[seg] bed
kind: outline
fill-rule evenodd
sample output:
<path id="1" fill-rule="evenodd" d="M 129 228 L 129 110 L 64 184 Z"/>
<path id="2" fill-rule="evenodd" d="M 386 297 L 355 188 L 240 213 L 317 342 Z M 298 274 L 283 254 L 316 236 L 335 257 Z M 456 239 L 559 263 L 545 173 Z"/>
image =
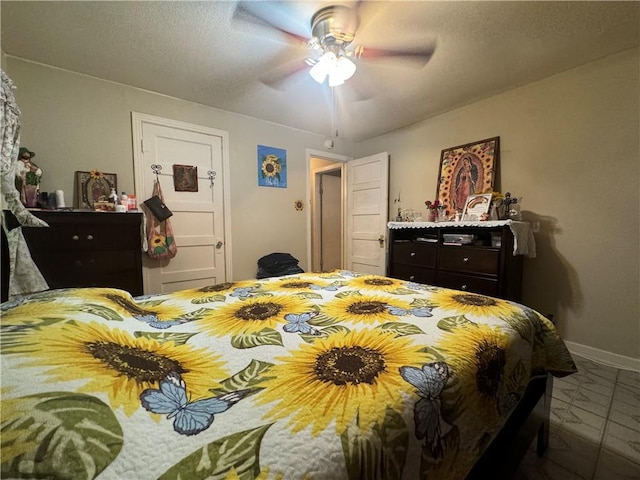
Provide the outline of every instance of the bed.
<path id="1" fill-rule="evenodd" d="M 106 288 L 67 289 L 42 292 L 2 304 L 1 338 L 1 478 L 130 479 L 449 479 L 480 478 L 496 458 L 510 459 L 501 449 L 515 438 L 507 429 L 522 430 L 528 419 L 536 418 L 527 428 L 539 437 L 543 449 L 548 415 L 549 377 L 568 375 L 576 371 L 572 358 L 549 320 L 530 308 L 505 300 L 383 277 L 340 270 L 322 274 L 308 273 L 220 284 L 202 288 L 134 298 L 124 291 Z"/>

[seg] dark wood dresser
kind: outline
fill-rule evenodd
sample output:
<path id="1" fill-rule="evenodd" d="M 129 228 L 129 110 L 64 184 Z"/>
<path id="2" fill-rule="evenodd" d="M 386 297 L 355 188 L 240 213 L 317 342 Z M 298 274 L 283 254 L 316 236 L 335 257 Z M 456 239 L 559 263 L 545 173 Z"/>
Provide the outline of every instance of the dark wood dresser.
<path id="1" fill-rule="evenodd" d="M 521 299 L 523 255 L 514 255 L 514 234 L 507 222 L 487 222 L 487 226 L 474 226 L 450 222 L 422 224 L 391 222 L 388 229 L 389 241 L 388 276 L 401 279 L 461 290 L 518 301 Z M 455 237 L 473 236 L 472 243 L 466 244 Z"/>
<path id="2" fill-rule="evenodd" d="M 141 247 L 141 232 L 142 214 L 138 212 L 123 213 L 82 211 L 43 211 L 30 212 L 50 224 L 50 228 L 23 227 L 23 233 L 34 261 L 45 278 L 51 289 L 74 287 L 111 287 L 126 290 L 134 296 L 143 294 Z"/>

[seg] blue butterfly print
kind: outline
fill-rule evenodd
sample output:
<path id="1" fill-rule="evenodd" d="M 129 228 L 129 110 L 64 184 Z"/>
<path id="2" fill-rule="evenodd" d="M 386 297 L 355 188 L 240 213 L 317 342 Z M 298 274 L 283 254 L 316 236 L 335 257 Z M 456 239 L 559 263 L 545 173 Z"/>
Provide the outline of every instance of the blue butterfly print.
<path id="1" fill-rule="evenodd" d="M 318 285 L 311 285 L 310 288 L 312 290 L 316 290 L 333 291 L 337 291 L 339 287 L 333 284 L 329 284 L 331 285 L 322 286 Z"/>
<path id="2" fill-rule="evenodd" d="M 390 313 L 394 315 L 399 316 L 413 315 L 419 317 L 432 317 L 432 312 L 431 314 L 432 308 L 430 307 L 421 307 L 410 309 L 404 309 L 400 307 L 390 306 L 392 305 L 387 305 L 387 309 Z"/>
<path id="3" fill-rule="evenodd" d="M 230 295 L 232 297 L 246 298 L 252 296 L 255 290 L 255 287 L 251 286 L 253 287 L 249 287 L 235 288 L 233 291 Z"/>
<path id="4" fill-rule="evenodd" d="M 420 398 L 414 406 L 414 420 L 417 439 L 425 439 L 427 446 L 434 458 L 439 458 L 442 453 L 441 442 L 440 413 L 440 402 L 439 398 L 450 376 L 447 363 L 441 362 L 434 362 L 429 364 L 423 365 L 421 369 L 416 367 L 404 366 L 399 369 L 402 378 L 415 387 Z"/>
<path id="5" fill-rule="evenodd" d="M 413 282 L 408 282 L 404 285 L 409 289 L 414 290 L 428 290 L 427 286 L 426 286 L 423 284 L 421 284 Z"/>
<path id="6" fill-rule="evenodd" d="M 319 312 L 315 311 L 301 314 L 286 314 L 284 318 L 288 323 L 283 328 L 285 332 L 290 333 L 298 332 L 303 334 L 320 335 L 320 331 L 307 323 L 308 321 L 317 316 Z"/>
<path id="7" fill-rule="evenodd" d="M 147 314 L 143 315 L 133 315 L 138 320 L 143 321 L 153 327 L 159 329 L 166 329 L 173 326 L 182 324 L 187 323 L 188 319 L 181 319 L 167 320 L 163 321 L 158 318 L 156 314 Z"/>
<path id="8" fill-rule="evenodd" d="M 197 400 L 190 403 L 187 398 L 185 382 L 178 373 L 171 372 L 160 383 L 160 389 L 146 389 L 141 393 L 140 398 L 143 407 L 150 412 L 158 414 L 167 414 L 167 419 L 174 418 L 174 430 L 183 435 L 195 435 L 207 429 L 213 422 L 215 414 L 224 412 L 247 395 L 251 390 L 240 390 L 215 397 Z"/>
<path id="9" fill-rule="evenodd" d="M 356 272 L 345 270 L 340 270 L 339 273 L 343 276 L 349 278 L 347 277 L 356 278 L 361 276 L 364 275 Z"/>

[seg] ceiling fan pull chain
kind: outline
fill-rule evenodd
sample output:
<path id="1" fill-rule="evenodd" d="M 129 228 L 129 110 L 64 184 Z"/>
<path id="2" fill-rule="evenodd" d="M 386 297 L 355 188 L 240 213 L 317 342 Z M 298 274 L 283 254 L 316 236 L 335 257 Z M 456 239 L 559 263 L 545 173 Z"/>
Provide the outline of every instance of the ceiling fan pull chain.
<path id="1" fill-rule="evenodd" d="M 334 138 L 338 138 L 338 129 L 336 125 L 336 104 L 335 87 L 330 87 L 331 91 L 331 134 Z"/>

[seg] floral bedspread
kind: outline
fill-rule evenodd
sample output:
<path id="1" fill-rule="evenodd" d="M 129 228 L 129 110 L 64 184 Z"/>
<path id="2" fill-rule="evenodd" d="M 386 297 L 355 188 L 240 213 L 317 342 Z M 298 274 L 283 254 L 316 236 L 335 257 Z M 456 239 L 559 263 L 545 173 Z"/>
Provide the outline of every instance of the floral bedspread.
<path id="1" fill-rule="evenodd" d="M 169 294 L 133 298 L 122 290 L 93 288 L 48 291 L 1 305 L 1 478 L 197 479 L 462 479 L 495 435 L 521 397 L 530 377 L 548 372 L 562 376 L 576 371 L 569 353 L 548 320 L 527 307 L 501 299 L 347 271 L 305 274 L 221 284 Z"/>

